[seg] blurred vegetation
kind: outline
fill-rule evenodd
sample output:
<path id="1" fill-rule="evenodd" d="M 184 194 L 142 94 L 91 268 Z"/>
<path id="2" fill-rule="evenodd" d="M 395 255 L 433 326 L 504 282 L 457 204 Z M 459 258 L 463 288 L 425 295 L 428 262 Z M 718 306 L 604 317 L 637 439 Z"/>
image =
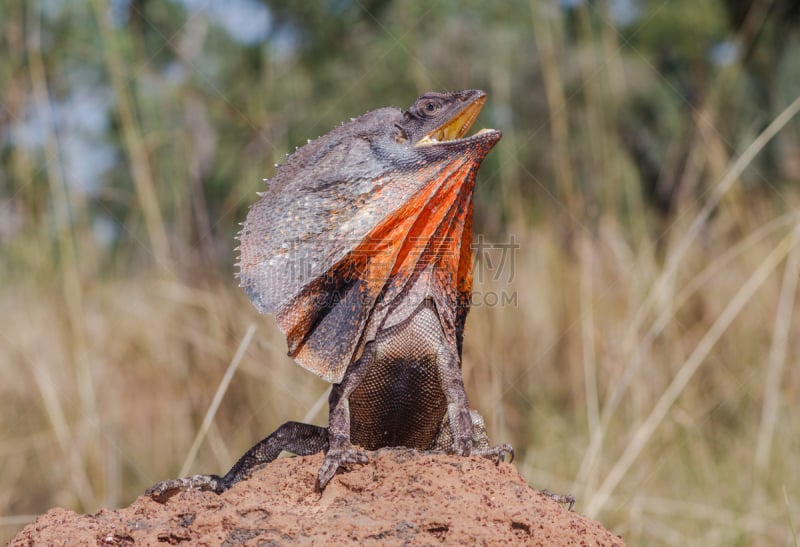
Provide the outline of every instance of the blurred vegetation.
<path id="1" fill-rule="evenodd" d="M 475 290 L 516 295 L 516 306 L 476 306 L 467 326 L 464 367 L 471 404 L 487 416 L 493 439 L 515 444 L 520 471 L 537 487 L 577 494 L 577 510 L 598 518 L 632 545 L 791 545 L 800 521 L 800 478 L 795 461 L 800 448 L 800 320 L 794 316 L 800 259 L 800 62 L 800 6 L 793 0 L 511 0 L 507 2 L 359 0 L 286 1 L 4 0 L 0 10 L 0 375 L 0 539 L 57 503 L 84 512 L 127 503 L 155 481 L 177 475 L 228 364 L 241 346 L 244 356 L 190 471 L 217 472 L 226 469 L 242 451 L 286 419 L 326 420 L 324 407 L 306 415 L 327 387 L 291 362 L 271 319 L 257 316 L 233 279 L 237 223 L 284 155 L 347 119 L 379 106 L 407 107 L 421 91 L 481 87 L 490 97 L 477 126 L 502 128 L 505 137 L 484 164 L 476 191 L 476 232 L 493 241 L 518 241 L 513 279 L 484 279 Z M 258 328 L 252 342 L 243 344 L 249 324 Z"/>

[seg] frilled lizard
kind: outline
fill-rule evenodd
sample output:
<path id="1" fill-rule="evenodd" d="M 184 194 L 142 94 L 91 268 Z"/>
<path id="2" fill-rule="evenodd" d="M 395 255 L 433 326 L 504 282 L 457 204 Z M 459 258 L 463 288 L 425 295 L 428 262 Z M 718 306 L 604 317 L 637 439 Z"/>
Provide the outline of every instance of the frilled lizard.
<path id="1" fill-rule="evenodd" d="M 487 98 L 483 91 L 470 90 L 448 93 L 425 93 L 407 110 L 381 108 L 345 123 L 294 152 L 268 182 L 268 189 L 251 208 L 240 234 L 240 281 L 258 311 L 273 314 L 287 339 L 290 355 L 297 363 L 332 383 L 328 428 L 290 421 L 249 450 L 225 476 L 201 475 L 162 482 L 147 491 L 155 499 L 165 499 L 177 491 L 195 488 L 222 492 L 246 476 L 255 468 L 273 460 L 284 450 L 300 455 L 327 452 L 316 483 L 321 490 L 341 466 L 368 461 L 365 451 L 398 446 L 468 455 L 475 454 L 502 459 L 506 453 L 514 457 L 510 445 L 490 446 L 481 416 L 469 409 L 460 367 L 463 331 L 472 289 L 472 223 L 474 183 L 480 163 L 501 137 L 500 131 L 486 129 L 465 138 Z"/>

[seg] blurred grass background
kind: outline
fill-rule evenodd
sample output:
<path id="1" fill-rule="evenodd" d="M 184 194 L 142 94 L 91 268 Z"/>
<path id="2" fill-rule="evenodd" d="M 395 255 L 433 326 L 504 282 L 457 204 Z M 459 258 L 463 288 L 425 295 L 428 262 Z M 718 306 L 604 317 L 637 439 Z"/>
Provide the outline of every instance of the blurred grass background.
<path id="1" fill-rule="evenodd" d="M 80 0 L 0 1 L 0 450 L 0 540 L 55 504 L 85 512 L 127 504 L 154 482 L 189 472 L 222 472 L 253 443 L 290 418 L 326 422 L 325 384 L 291 362 L 272 318 L 258 316 L 233 278 L 236 225 L 285 154 L 347 119 L 379 106 L 407 107 L 423 91 L 481 87 L 490 97 L 477 126 L 503 129 L 504 138 L 482 167 L 476 193 L 476 230 L 486 241 L 518 244 L 512 263 L 498 269 L 497 256 L 482 256 L 476 303 L 467 325 L 463 365 L 471 404 L 486 416 L 493 440 L 515 445 L 518 467 L 533 486 L 577 495 L 577 511 L 597 518 L 632 545 L 796 545 L 800 515 L 800 320 L 795 316 L 800 258 L 800 9 L 794 0 L 541 0 L 497 2 L 334 0 L 304 3 L 248 0 Z M 186 457 L 227 369 L 235 373 L 195 458 Z M 491 295 L 506 295 L 505 305 L 492 305 Z"/>

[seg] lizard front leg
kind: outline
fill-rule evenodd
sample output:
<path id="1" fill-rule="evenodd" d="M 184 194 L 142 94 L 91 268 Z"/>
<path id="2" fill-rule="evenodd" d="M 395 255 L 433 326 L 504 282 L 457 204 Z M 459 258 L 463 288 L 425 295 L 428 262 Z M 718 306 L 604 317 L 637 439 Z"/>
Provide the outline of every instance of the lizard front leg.
<path id="1" fill-rule="evenodd" d="M 148 489 L 144 494 L 162 503 L 178 492 L 192 490 L 212 491 L 220 494 L 247 477 L 256 469 L 276 459 L 283 450 L 300 456 L 315 454 L 328 448 L 328 432 L 326 428 L 298 422 L 286 422 L 274 432 L 248 450 L 232 467 L 224 476 L 213 475 L 199 475 L 163 481 Z"/>
<path id="2" fill-rule="evenodd" d="M 316 485 L 317 491 L 322 491 L 339 468 L 347 464 L 368 462 L 368 457 L 365 451 L 355 448 L 351 442 L 351 431 L 349 397 L 364 378 L 375 357 L 374 343 L 370 342 L 365 347 L 361 357 L 349 366 L 341 383 L 333 385 L 329 400 L 329 423 L 328 427 L 329 447 L 324 461 L 319 471 Z"/>

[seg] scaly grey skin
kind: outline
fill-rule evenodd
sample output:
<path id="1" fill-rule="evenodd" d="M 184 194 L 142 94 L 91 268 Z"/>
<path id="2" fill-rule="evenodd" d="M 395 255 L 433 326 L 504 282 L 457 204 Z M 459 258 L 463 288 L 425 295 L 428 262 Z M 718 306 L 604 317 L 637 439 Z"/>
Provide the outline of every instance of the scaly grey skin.
<path id="1" fill-rule="evenodd" d="M 482 160 L 500 138 L 500 131 L 486 130 L 464 138 L 486 98 L 478 89 L 458 92 L 424 94 L 405 112 L 387 107 L 363 115 L 298 149 L 277 172 L 259 201 L 252 206 L 241 233 L 240 280 L 252 302 L 263 313 L 274 313 L 289 345 L 289 355 L 306 368 L 332 383 L 328 429 L 290 421 L 250 449 L 225 476 L 202 475 L 158 483 L 146 494 L 163 501 L 180 490 L 201 489 L 222 492 L 249 475 L 256 468 L 274 460 L 283 449 L 301 456 L 326 451 L 316 484 L 321 491 L 340 467 L 369 460 L 365 451 L 398 446 L 464 455 L 481 455 L 501 460 L 514 452 L 509 444 L 490 445 L 481 416 L 469 408 L 460 368 L 463 330 L 472 286 L 472 199 L 475 177 Z"/>

